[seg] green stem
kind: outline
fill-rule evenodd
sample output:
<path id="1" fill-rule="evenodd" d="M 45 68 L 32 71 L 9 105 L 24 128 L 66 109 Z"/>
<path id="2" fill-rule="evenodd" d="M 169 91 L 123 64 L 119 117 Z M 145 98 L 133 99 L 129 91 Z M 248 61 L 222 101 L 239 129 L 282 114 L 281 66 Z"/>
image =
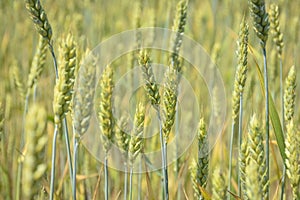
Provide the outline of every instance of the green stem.
<path id="1" fill-rule="evenodd" d="M 74 137 L 74 150 L 73 148 L 74 154 L 74 158 L 73 173 L 72 171 L 71 176 L 73 175 L 72 180 L 71 178 L 72 184 L 72 190 L 73 196 L 73 200 L 76 200 L 76 179 L 77 165 L 78 153 L 79 143 L 78 138 Z"/>
<path id="2" fill-rule="evenodd" d="M 52 152 L 51 169 L 50 187 L 50 200 L 53 200 L 54 198 L 54 190 L 55 174 L 55 168 L 56 152 L 56 144 L 58 132 L 58 127 L 59 126 L 55 125 L 54 135 L 53 135 Z"/>
<path id="3" fill-rule="evenodd" d="M 72 176 L 73 178 L 72 171 L 73 173 L 72 160 L 71 154 L 70 143 L 68 131 L 68 127 L 66 117 L 64 117 L 64 120 L 63 118 L 62 122 L 64 133 L 65 139 L 67 150 L 68 161 L 69 167 L 70 177 L 72 183 Z M 72 187 L 72 190 L 74 190 L 76 189 Z M 74 155 L 75 157 L 75 154 Z"/>
<path id="4" fill-rule="evenodd" d="M 238 133 L 239 149 L 238 147 L 240 153 L 241 150 L 242 142 L 242 128 L 243 112 L 243 96 L 241 92 L 240 94 L 240 100 L 239 117 L 239 126 Z M 237 166 L 238 164 L 237 168 L 238 174 L 237 172 L 238 176 L 238 195 L 241 196 L 241 182 L 240 178 L 241 176 L 239 168 L 240 163 L 239 162 L 238 160 Z"/>
<path id="5" fill-rule="evenodd" d="M 264 69 L 264 73 L 265 91 L 265 95 L 266 93 L 265 100 L 265 115 L 266 127 L 265 125 L 266 131 L 266 158 L 267 176 L 267 180 L 269 180 L 269 166 L 270 168 L 269 161 L 269 96 L 268 79 L 267 62 L 266 50 L 264 46 L 262 50 L 263 51 Z M 269 198 L 269 188 L 268 186 L 267 194 L 267 198 Z"/>
<path id="6" fill-rule="evenodd" d="M 128 180 L 127 182 L 128 177 L 127 168 L 127 163 L 125 160 L 124 167 L 124 200 L 128 199 L 127 198 L 127 184 Z"/>
<path id="7" fill-rule="evenodd" d="M 53 47 L 51 43 L 49 43 L 49 47 L 50 51 L 53 61 L 55 73 L 56 81 L 58 78 L 58 72 L 57 61 L 55 53 L 53 49 Z"/>
<path id="8" fill-rule="evenodd" d="M 164 199 L 169 199 L 168 186 L 168 176 L 166 164 L 166 151 L 165 141 L 163 136 L 162 127 L 162 122 L 159 108 L 156 108 L 159 123 L 160 139 L 161 149 L 162 159 L 162 163 L 163 181 Z"/>
<path id="9" fill-rule="evenodd" d="M 232 123 L 232 126 L 230 138 L 230 145 L 229 160 L 229 165 L 228 180 L 228 186 L 227 190 L 230 191 L 231 191 L 231 183 L 232 169 L 232 165 L 233 149 L 233 145 L 234 135 L 235 119 Z M 229 200 L 230 200 L 230 196 L 232 195 L 228 195 L 227 198 Z"/>
<path id="10" fill-rule="evenodd" d="M 108 160 L 107 156 L 108 156 L 106 151 L 105 158 L 104 168 L 105 172 L 105 200 L 108 200 Z"/>
<path id="11" fill-rule="evenodd" d="M 132 200 L 132 178 L 133 172 L 133 168 L 131 165 L 130 170 L 130 174 L 129 189 L 129 200 Z"/>

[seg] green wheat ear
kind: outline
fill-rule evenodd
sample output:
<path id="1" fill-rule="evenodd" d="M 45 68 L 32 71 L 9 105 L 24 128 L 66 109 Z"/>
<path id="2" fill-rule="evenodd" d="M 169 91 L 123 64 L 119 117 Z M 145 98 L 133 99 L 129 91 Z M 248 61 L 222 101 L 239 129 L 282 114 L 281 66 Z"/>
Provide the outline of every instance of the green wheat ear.
<path id="1" fill-rule="evenodd" d="M 287 157 L 285 161 L 287 169 L 287 174 L 290 180 L 290 181 L 292 188 L 293 196 L 293 200 L 298 200 L 300 197 L 299 189 L 300 179 L 300 164 L 299 160 L 300 156 L 299 143 L 299 133 L 294 126 L 294 124 L 293 120 L 290 120 L 287 126 L 286 138 L 285 143 L 286 148 L 285 149 L 286 157 Z"/>
<path id="2" fill-rule="evenodd" d="M 145 108 L 143 104 L 141 103 L 139 103 L 136 109 L 136 111 L 134 119 L 134 126 L 131 135 L 131 137 L 129 145 L 129 159 L 131 167 L 133 167 L 134 162 L 139 153 L 141 152 L 144 144 L 143 136 L 144 132 L 144 128 L 145 112 Z"/>
<path id="3" fill-rule="evenodd" d="M 99 123 L 101 131 L 101 139 L 104 145 L 104 149 L 107 153 L 111 147 L 113 136 L 114 118 L 113 120 L 112 108 L 113 104 L 112 103 L 112 95 L 114 86 L 113 77 L 113 70 L 111 66 L 107 66 L 104 71 L 99 83 L 100 87 L 100 95 L 98 107 L 98 113 Z"/>
<path id="4" fill-rule="evenodd" d="M 142 50 L 140 51 L 139 64 L 141 65 L 145 82 L 145 86 L 144 87 L 151 102 L 151 104 L 157 108 L 159 108 L 158 107 L 160 103 L 160 97 L 158 85 L 156 84 L 155 77 L 153 73 L 151 60 L 148 52 L 144 50 Z"/>
<path id="5" fill-rule="evenodd" d="M 40 0 L 25 0 L 26 7 L 34 24 L 36 29 L 41 36 L 46 39 L 49 45 L 52 37 L 52 29 L 46 14 L 40 2 Z"/>
<path id="6" fill-rule="evenodd" d="M 280 29 L 279 20 L 279 9 L 277 5 L 275 4 L 271 4 L 270 9 L 270 19 L 271 31 L 273 34 L 273 40 L 275 44 L 277 49 L 277 53 L 278 57 L 282 58 L 282 52 L 284 43 L 283 42 L 283 35 Z"/>
<path id="7" fill-rule="evenodd" d="M 29 109 L 27 116 L 25 131 L 26 135 L 26 153 L 24 158 L 23 175 L 23 187 L 22 187 L 24 196 L 23 198 L 29 200 L 34 199 L 40 190 L 42 186 L 41 182 L 43 177 L 46 172 L 47 166 L 46 162 L 44 160 L 44 155 L 43 151 L 45 150 L 46 145 L 48 141 L 48 137 L 45 131 L 46 127 L 47 114 L 45 110 L 37 105 L 35 105 Z"/>
<path id="8" fill-rule="evenodd" d="M 247 78 L 247 73 L 248 69 L 247 65 L 248 45 L 248 33 L 249 35 L 248 29 L 249 29 L 247 24 L 246 21 L 245 17 L 244 17 L 240 26 L 239 38 L 237 43 L 238 47 L 237 51 L 238 63 L 235 76 L 234 87 L 232 101 L 233 108 L 232 110 L 232 114 L 233 122 L 235 122 L 238 115 L 239 109 L 241 105 L 240 104 L 240 95 L 242 95 L 245 87 L 245 83 Z"/>
<path id="9" fill-rule="evenodd" d="M 263 0 L 248 0 L 251 16 L 252 16 L 254 25 L 254 31 L 255 31 L 257 36 L 260 40 L 260 43 L 263 48 L 266 46 L 266 42 L 268 38 L 268 34 L 269 28 L 270 27 L 268 14 L 265 9 L 265 1 Z"/>
<path id="10" fill-rule="evenodd" d="M 284 103 L 285 117 L 285 121 L 288 123 L 293 117 L 294 116 L 295 104 L 296 90 L 295 92 L 296 86 L 296 73 L 295 68 L 296 67 L 292 66 L 289 71 L 288 76 L 286 79 L 286 84 L 284 94 Z"/>
<path id="11" fill-rule="evenodd" d="M 93 108 L 95 91 L 96 77 L 95 72 L 96 74 L 96 64 L 94 58 L 87 63 L 86 63 L 85 67 L 81 68 L 80 70 L 81 74 L 77 76 L 77 80 L 80 84 L 77 89 L 74 95 L 73 102 L 72 116 L 73 120 L 73 124 L 75 131 L 75 137 L 79 137 L 83 135 L 88 129 L 90 122 L 91 115 Z M 88 55 L 90 51 L 86 51 L 86 55 Z"/>
<path id="12" fill-rule="evenodd" d="M 263 135 L 261 127 L 258 120 L 257 121 L 256 115 L 252 115 L 254 116 L 251 118 L 248 136 L 248 147 L 249 159 L 253 161 L 256 166 L 257 164 L 258 172 L 259 185 L 260 191 L 260 195 L 262 199 L 267 199 L 269 182 L 268 183 L 267 175 L 267 171 L 265 153 L 263 142 Z"/>
<path id="13" fill-rule="evenodd" d="M 207 184 L 208 172 L 209 158 L 208 151 L 207 153 L 208 147 L 207 134 L 206 125 L 203 118 L 200 119 L 200 120 L 198 132 L 197 137 L 198 135 L 198 157 L 197 161 L 194 160 L 192 164 L 191 171 L 191 175 L 193 186 L 194 192 L 194 196 L 198 199 L 204 199 L 204 198 L 201 193 L 199 186 L 203 188 L 205 188 Z"/>
<path id="14" fill-rule="evenodd" d="M 58 69 L 59 71 L 59 78 L 55 85 L 54 94 L 53 111 L 54 109 L 55 118 L 54 116 L 55 123 L 61 126 L 61 121 L 70 110 L 70 105 L 74 91 L 73 89 L 75 81 L 75 77 L 76 55 L 76 44 L 71 34 L 68 34 L 67 38 L 63 42 L 60 51 L 60 64 Z"/>

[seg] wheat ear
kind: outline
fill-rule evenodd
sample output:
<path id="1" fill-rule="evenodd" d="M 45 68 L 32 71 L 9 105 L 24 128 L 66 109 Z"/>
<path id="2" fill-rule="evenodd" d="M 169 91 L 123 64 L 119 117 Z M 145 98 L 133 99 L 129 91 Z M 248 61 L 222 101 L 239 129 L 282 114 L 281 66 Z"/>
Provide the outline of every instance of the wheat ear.
<path id="1" fill-rule="evenodd" d="M 105 171 L 105 199 L 107 200 L 108 198 L 108 151 L 109 151 L 111 147 L 114 134 L 113 132 L 114 122 L 112 111 L 112 104 L 113 106 L 112 100 L 113 86 L 114 88 L 113 77 L 113 70 L 111 66 L 107 66 L 104 71 L 100 80 L 100 96 L 98 108 L 98 116 L 101 133 L 100 137 L 102 141 L 105 153 L 105 161 L 104 165 Z"/>
<path id="2" fill-rule="evenodd" d="M 242 142 L 242 132 L 243 98 L 243 94 L 247 77 L 247 73 L 248 69 L 247 65 L 248 45 L 248 25 L 244 16 L 240 25 L 239 38 L 237 44 L 237 52 L 238 62 L 236 70 L 234 85 L 232 100 L 232 129 L 230 141 L 230 146 L 229 167 L 229 171 L 228 190 L 231 190 L 231 183 L 232 159 L 234 132 L 235 132 L 234 127 L 237 122 L 239 128 L 238 133 L 238 140 L 239 150 Z M 238 190 L 240 195 L 240 179 L 238 175 Z"/>
<path id="3" fill-rule="evenodd" d="M 286 158 L 285 162 L 287 169 L 287 175 L 290 180 L 290 182 L 292 189 L 293 196 L 293 200 L 295 200 L 299 199 L 300 195 L 299 191 L 300 177 L 300 164 L 299 159 L 300 155 L 299 144 L 299 133 L 294 126 L 294 124 L 293 120 L 290 120 L 287 125 L 287 130 L 286 134 L 285 147 Z"/>
<path id="4" fill-rule="evenodd" d="M 256 117 L 256 115 L 252 115 L 254 116 L 251 118 L 248 136 L 248 143 L 249 159 L 252 159 L 255 164 L 257 165 L 258 171 L 259 180 L 260 196 L 261 199 L 268 199 L 268 193 L 269 181 L 267 177 L 267 168 L 266 163 L 265 152 L 263 143 L 263 139 L 262 130 L 260 125 Z"/>
<path id="5" fill-rule="evenodd" d="M 145 82 L 144 88 L 150 100 L 152 105 L 157 108 L 159 106 L 160 102 L 160 97 L 158 85 L 156 83 L 154 74 L 152 69 L 150 57 L 147 51 L 143 50 L 141 50 L 140 53 L 139 62 L 141 66 L 143 71 L 143 75 Z"/>
<path id="6" fill-rule="evenodd" d="M 74 90 L 73 90 L 75 79 L 76 53 L 76 44 L 71 34 L 68 34 L 66 40 L 62 42 L 60 57 L 60 63 L 58 71 L 59 75 L 55 85 L 54 92 L 53 108 L 54 112 L 55 131 L 54 132 L 52 148 L 52 159 L 50 189 L 50 195 L 53 199 L 54 185 L 55 168 L 56 146 L 57 134 L 62 131 L 65 137 L 68 157 L 70 176 L 71 182 L 73 177 L 73 170 L 70 146 L 69 142 L 68 129 L 66 118 L 66 114 L 70 111 L 70 105 L 72 97 Z M 75 190 L 72 186 L 73 191 Z"/>
<path id="7" fill-rule="evenodd" d="M 284 101 L 285 119 L 286 123 L 287 123 L 292 119 L 294 115 L 295 104 L 296 90 L 295 92 L 296 86 L 296 73 L 295 68 L 296 67 L 292 66 L 289 71 L 288 76 L 286 79 L 286 85 L 284 93 Z"/>
<path id="8" fill-rule="evenodd" d="M 265 124 L 266 146 L 266 156 L 267 176 L 267 180 L 269 180 L 269 170 L 270 166 L 269 159 L 269 144 L 270 140 L 269 135 L 269 95 L 268 76 L 267 57 L 266 48 L 266 44 L 268 37 L 268 33 L 270 25 L 269 24 L 269 18 L 267 13 L 265 9 L 265 1 L 263 0 L 248 0 L 250 9 L 250 12 L 253 19 L 254 31 L 255 31 L 258 38 L 259 38 L 263 56 L 264 72 L 264 77 L 265 109 Z M 269 196 L 269 187 L 267 190 L 267 196 Z"/>
<path id="9" fill-rule="evenodd" d="M 41 180 L 45 173 L 46 173 L 47 165 L 44 160 L 43 152 L 45 149 L 48 139 L 46 132 L 45 134 L 47 116 L 46 111 L 42 108 L 37 105 L 30 108 L 27 117 L 27 121 L 25 129 L 26 137 L 26 152 L 24 160 L 23 173 L 23 188 L 24 199 L 34 199 L 40 190 L 40 188 L 42 185 Z"/>
<path id="10" fill-rule="evenodd" d="M 41 36 L 47 40 L 49 45 L 52 37 L 52 29 L 47 17 L 47 16 L 40 2 L 40 0 L 25 0 L 26 7 L 34 24 L 36 29 Z"/>
<path id="11" fill-rule="evenodd" d="M 73 157 L 74 155 L 73 173 L 72 171 L 73 179 L 72 177 L 73 198 L 76 199 L 76 181 L 77 159 L 77 154 L 80 142 L 80 140 L 83 135 L 88 129 L 92 112 L 94 99 L 95 90 L 96 76 L 96 69 L 95 60 L 93 56 L 92 58 L 86 61 L 84 66 L 80 69 L 80 73 L 77 77 L 77 89 L 74 95 L 72 105 L 73 105 L 72 114 L 73 122 L 74 144 L 74 152 Z M 86 55 L 90 52 L 87 50 Z"/>
<path id="12" fill-rule="evenodd" d="M 145 108 L 143 104 L 141 103 L 139 103 L 136 109 L 134 120 L 134 126 L 131 134 L 131 138 L 129 144 L 129 157 L 130 171 L 130 175 L 129 194 L 129 199 L 132 200 L 132 182 L 133 168 L 134 162 L 139 154 L 141 152 L 144 145 L 143 135 L 144 133 L 145 110 Z"/>
<path id="13" fill-rule="evenodd" d="M 200 187 L 205 188 L 207 184 L 208 174 L 209 156 L 207 150 L 208 150 L 208 146 L 207 133 L 206 125 L 203 118 L 200 119 L 200 120 L 197 137 L 198 141 L 198 157 L 197 161 L 194 161 L 192 167 L 192 174 L 191 174 L 194 192 L 194 195 L 196 198 L 201 200 L 204 199 L 201 192 Z"/>
<path id="14" fill-rule="evenodd" d="M 214 170 L 212 180 L 212 199 L 217 200 L 222 200 L 226 199 L 227 195 L 227 185 L 226 185 L 224 172 L 221 171 L 219 167 L 218 167 Z"/>
<path id="15" fill-rule="evenodd" d="M 283 39 L 283 35 L 280 29 L 279 20 L 279 9 L 277 5 L 275 4 L 271 4 L 270 7 L 270 23 L 271 31 L 273 35 L 273 40 L 276 46 L 277 50 L 277 54 L 280 59 L 282 56 L 283 46 L 284 44 Z"/>

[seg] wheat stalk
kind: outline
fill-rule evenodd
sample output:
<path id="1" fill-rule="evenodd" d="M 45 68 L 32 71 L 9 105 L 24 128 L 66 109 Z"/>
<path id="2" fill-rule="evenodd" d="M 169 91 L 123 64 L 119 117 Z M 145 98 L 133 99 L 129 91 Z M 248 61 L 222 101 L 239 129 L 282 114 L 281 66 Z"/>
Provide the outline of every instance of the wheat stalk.
<path id="1" fill-rule="evenodd" d="M 249 157 L 248 144 L 247 140 L 244 140 L 242 143 L 241 148 L 239 152 L 239 172 L 240 176 L 239 176 L 241 183 L 241 191 L 240 196 L 244 199 L 246 200 L 249 199 L 247 195 L 247 190 L 246 181 L 247 177 L 246 168 L 249 162 Z"/>

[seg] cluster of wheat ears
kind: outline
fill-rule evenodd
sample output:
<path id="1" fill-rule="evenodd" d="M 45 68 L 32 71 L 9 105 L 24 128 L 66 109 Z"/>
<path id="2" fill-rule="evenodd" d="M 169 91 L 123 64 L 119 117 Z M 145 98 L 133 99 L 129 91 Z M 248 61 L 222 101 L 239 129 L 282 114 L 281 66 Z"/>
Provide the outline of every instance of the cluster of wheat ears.
<path id="1" fill-rule="evenodd" d="M 210 147 L 208 126 L 214 126 L 214 122 L 207 120 L 210 114 L 218 115 L 219 107 L 225 107 L 227 103 L 214 97 L 219 88 L 214 88 L 212 99 L 215 108 L 213 113 L 207 108 L 210 100 L 201 100 L 207 93 L 198 89 L 202 87 L 198 82 L 194 84 L 202 109 L 194 145 L 187 153 L 178 157 L 175 163 L 168 163 L 168 143 L 174 139 L 178 126 L 178 118 L 194 117 L 192 112 L 179 114 L 179 103 L 181 76 L 189 77 L 192 83 L 195 78 L 192 70 L 180 55 L 184 34 L 193 32 L 209 21 L 204 9 L 196 8 L 205 4 L 190 0 L 154 2 L 158 5 L 164 4 L 168 10 L 168 19 L 161 18 L 154 9 L 150 9 L 147 1 L 141 0 L 134 2 L 135 11 L 134 28 L 141 28 L 145 20 L 153 27 L 171 22 L 172 31 L 176 33 L 170 42 L 172 52 L 165 53 L 142 48 L 142 34 L 136 30 L 136 50 L 130 53 L 129 58 L 123 58 L 105 67 L 98 81 L 96 76 L 97 58 L 93 58 L 81 65 L 90 52 L 75 30 L 68 28 L 63 32 L 70 32 L 55 39 L 55 29 L 64 29 L 56 23 L 52 27 L 53 18 L 48 17 L 40 0 L 26 0 L 11 6 L 16 10 L 21 4 L 21 9 L 27 10 L 31 19 L 30 27 L 35 26 L 36 35 L 32 39 L 37 42 L 33 59 L 24 58 L 20 63 L 19 56 L 6 62 L 4 57 L 0 56 L 4 66 L 9 65 L 9 80 L 5 82 L 0 107 L 0 199 L 121 199 L 221 199 L 291 199 L 300 200 L 300 141 L 299 118 L 296 111 L 297 53 L 299 34 L 299 16 L 292 22 L 290 15 L 285 14 L 285 20 L 295 24 L 294 33 L 284 36 L 280 24 L 279 6 L 275 4 L 268 6 L 264 0 L 247 0 L 245 6 L 231 13 L 228 6 L 227 15 L 238 16 L 239 29 L 230 31 L 237 43 L 236 47 L 224 43 L 225 48 L 236 48 L 236 54 L 226 50 L 224 57 L 236 57 L 229 61 L 225 60 L 224 82 L 228 90 L 228 97 L 231 101 L 231 110 L 225 122 L 221 138 L 214 147 Z M 113 113 L 115 108 L 113 92 L 119 75 L 138 65 L 143 73 L 144 85 L 135 97 L 135 106 L 132 126 L 128 132 L 130 117 L 126 116 L 116 119 Z M 95 111 L 100 132 L 93 134 L 101 139 L 104 163 L 97 162 L 82 145 L 82 136 L 88 131 L 93 111 Z M 204 38 L 211 49 L 211 58 L 217 65 L 221 65 L 223 57 L 219 55 L 223 44 L 217 43 L 218 33 L 212 30 L 217 26 L 216 19 L 211 28 L 205 32 L 198 30 L 199 40 Z M 145 151 L 151 149 L 159 149 L 161 153 L 161 168 L 153 172 L 134 173 L 134 168 L 139 165 L 151 165 L 145 158 Z M 124 170 L 120 172 L 110 168 L 110 153 L 113 145 L 117 146 L 121 153 L 124 161 Z M 149 110 L 153 111 L 158 122 L 157 129 L 149 131 L 158 133 L 154 142 L 145 138 L 146 126 L 149 122 Z M 153 65 L 159 54 L 167 65 L 162 84 L 158 84 Z M 66 18 L 66 25 L 69 19 L 79 30 L 85 14 L 87 22 L 91 18 L 92 12 Z M 4 33 L 1 45 L 3 56 L 9 50 L 7 42 L 8 35 Z M 278 4 L 284 5 L 294 13 L 292 7 L 300 8 L 298 3 L 287 3 L 283 1 Z M 212 1 L 212 8 L 221 9 L 225 2 Z M 72 5 L 66 4 L 66 10 L 81 10 L 77 3 Z M 24 65 L 24 59 L 31 64 L 29 70 L 20 70 L 20 64 Z M 100 29 L 104 32 L 109 32 L 109 25 L 102 23 Z M 82 1 L 82 8 L 92 5 L 92 1 Z M 294 55 L 283 55 L 292 53 L 283 47 L 294 48 Z M 225 74 L 231 66 L 236 74 Z M 121 72 L 118 68 L 125 63 L 128 67 Z M 116 10 L 118 18 L 119 9 L 117 5 L 108 8 Z M 42 83 L 54 83 L 54 89 Z M 198 24 L 192 20 L 198 17 L 202 21 Z M 215 20 L 218 13 L 216 9 L 213 13 Z M 100 15 L 99 20 L 110 20 Z M 102 2 L 99 6 L 105 7 L 108 3 Z M 60 3 L 57 10 L 64 9 Z M 11 94 L 10 85 L 15 92 Z M 47 10 L 51 14 L 51 5 Z M 53 99 L 49 102 L 49 93 Z M 150 41 L 155 40 L 155 33 Z"/>

